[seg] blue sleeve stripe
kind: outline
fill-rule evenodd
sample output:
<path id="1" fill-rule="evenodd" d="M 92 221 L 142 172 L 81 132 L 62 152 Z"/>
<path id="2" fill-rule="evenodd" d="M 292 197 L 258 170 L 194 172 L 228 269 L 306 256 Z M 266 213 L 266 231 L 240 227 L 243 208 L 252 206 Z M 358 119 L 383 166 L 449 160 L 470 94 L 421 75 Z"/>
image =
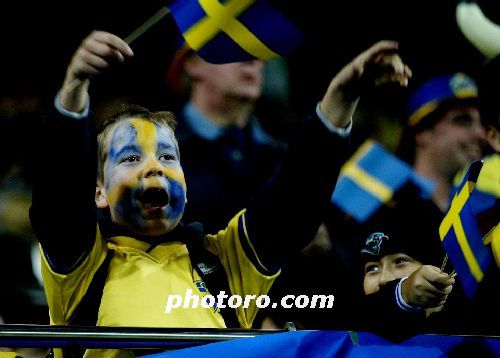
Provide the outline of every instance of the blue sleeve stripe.
<path id="1" fill-rule="evenodd" d="M 249 238 L 248 237 L 246 228 L 245 223 L 245 212 L 238 218 L 238 234 L 239 240 L 244 251 L 249 260 L 250 260 L 256 269 L 262 274 L 268 276 L 274 275 L 278 270 L 271 270 L 262 264 Z"/>

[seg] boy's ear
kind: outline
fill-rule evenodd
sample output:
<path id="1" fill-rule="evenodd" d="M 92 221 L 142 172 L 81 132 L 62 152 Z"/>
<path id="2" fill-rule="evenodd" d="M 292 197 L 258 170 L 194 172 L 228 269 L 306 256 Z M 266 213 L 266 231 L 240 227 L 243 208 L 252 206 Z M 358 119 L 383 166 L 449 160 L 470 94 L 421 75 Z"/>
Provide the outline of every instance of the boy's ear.
<path id="1" fill-rule="evenodd" d="M 101 209 L 104 209 L 108 207 L 109 205 L 107 201 L 105 192 L 104 188 L 101 184 L 97 183 L 96 185 L 95 202 L 97 207 Z"/>
<path id="2" fill-rule="evenodd" d="M 491 147 L 497 152 L 500 152 L 500 131 L 499 131 L 494 127 L 490 125 L 489 124 L 486 128 L 486 138 Z"/>

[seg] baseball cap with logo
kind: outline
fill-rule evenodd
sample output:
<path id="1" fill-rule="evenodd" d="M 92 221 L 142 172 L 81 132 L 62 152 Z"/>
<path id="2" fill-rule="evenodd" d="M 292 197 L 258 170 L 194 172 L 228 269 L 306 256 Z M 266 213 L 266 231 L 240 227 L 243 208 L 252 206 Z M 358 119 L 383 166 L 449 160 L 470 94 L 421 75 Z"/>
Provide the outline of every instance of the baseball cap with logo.
<path id="1" fill-rule="evenodd" d="M 445 112 L 450 109 L 457 106 L 475 106 L 479 108 L 478 88 L 476 82 L 470 77 L 464 73 L 459 72 L 457 73 L 449 74 L 433 77 L 422 84 L 410 95 L 407 105 L 407 124 L 402 131 L 396 153 L 400 158 L 413 165 L 415 154 L 415 137 L 416 133 L 433 127 Z"/>
<path id="2" fill-rule="evenodd" d="M 449 102 L 462 101 L 466 102 L 471 100 L 475 102 L 478 100 L 478 89 L 475 81 L 470 77 L 463 73 L 455 73 L 446 75 L 434 77 L 424 83 L 410 96 L 408 104 L 408 125 L 414 127 L 436 110 L 445 102 Z"/>
<path id="3" fill-rule="evenodd" d="M 360 254 L 362 262 L 365 263 L 369 261 L 376 261 L 387 255 L 399 253 L 403 253 L 424 264 L 429 264 L 437 266 L 442 262 L 445 252 L 439 238 L 427 234 L 427 230 L 423 228 L 410 227 L 406 224 L 402 226 L 387 224 L 373 225 L 371 230 L 366 230 L 362 238 Z"/>

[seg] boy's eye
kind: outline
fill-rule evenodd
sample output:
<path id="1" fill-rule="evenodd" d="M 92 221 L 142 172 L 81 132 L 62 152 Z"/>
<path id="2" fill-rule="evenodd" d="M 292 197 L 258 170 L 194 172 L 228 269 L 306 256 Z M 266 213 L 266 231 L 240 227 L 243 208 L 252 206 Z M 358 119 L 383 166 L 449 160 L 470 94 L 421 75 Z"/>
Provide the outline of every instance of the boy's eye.
<path id="1" fill-rule="evenodd" d="M 124 163 L 123 162 L 129 163 L 136 162 L 140 161 L 140 157 L 136 155 L 131 155 L 126 157 L 120 162 Z"/>
<path id="2" fill-rule="evenodd" d="M 380 271 L 380 266 L 376 264 L 367 264 L 365 267 L 365 273 L 374 273 Z"/>
<path id="3" fill-rule="evenodd" d="M 408 257 L 399 257 L 395 259 L 395 264 L 398 265 L 402 265 L 407 263 L 411 261 Z"/>
<path id="4" fill-rule="evenodd" d="M 170 154 L 164 154 L 160 155 L 159 159 L 161 160 L 168 161 L 175 161 L 176 159 L 176 157 L 174 155 Z"/>

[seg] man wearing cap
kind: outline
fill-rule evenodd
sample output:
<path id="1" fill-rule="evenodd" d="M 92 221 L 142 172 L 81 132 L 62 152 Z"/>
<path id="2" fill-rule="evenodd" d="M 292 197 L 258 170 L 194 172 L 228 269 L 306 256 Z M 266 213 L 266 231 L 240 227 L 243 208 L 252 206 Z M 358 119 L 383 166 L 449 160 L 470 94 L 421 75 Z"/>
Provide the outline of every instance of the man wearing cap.
<path id="1" fill-rule="evenodd" d="M 475 160 L 481 158 L 484 142 L 484 129 L 481 124 L 478 105 L 478 92 L 476 82 L 464 73 L 453 74 L 434 77 L 424 83 L 410 96 L 408 104 L 408 122 L 403 132 L 398 150 L 399 156 L 412 165 L 418 174 L 433 181 L 436 186 L 432 198 L 433 203 L 443 212 L 447 210 L 454 177 L 462 169 Z"/>

